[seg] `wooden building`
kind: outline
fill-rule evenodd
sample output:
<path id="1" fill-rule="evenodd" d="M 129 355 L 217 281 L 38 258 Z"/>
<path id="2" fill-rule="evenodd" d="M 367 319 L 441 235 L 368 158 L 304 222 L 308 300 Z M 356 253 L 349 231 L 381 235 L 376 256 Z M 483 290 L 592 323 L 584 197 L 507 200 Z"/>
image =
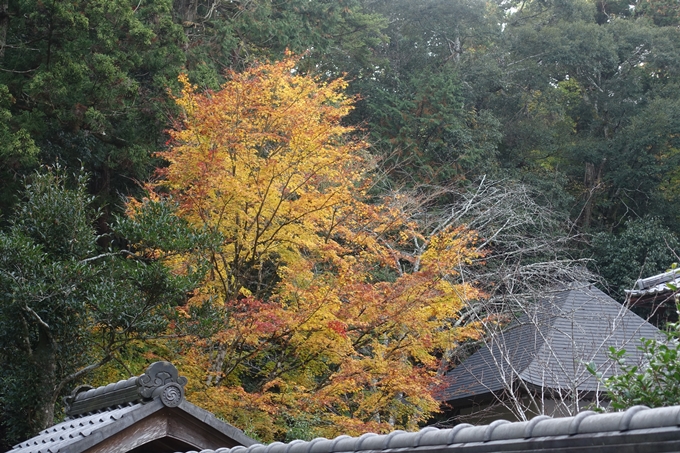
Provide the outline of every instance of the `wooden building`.
<path id="1" fill-rule="evenodd" d="M 157 362 L 149 366 L 144 374 L 98 388 L 80 387 L 66 400 L 66 420 L 43 431 L 34 437 L 13 447 L 10 453 L 94 453 L 113 452 L 154 453 L 199 450 L 252 445 L 255 441 L 236 428 L 218 419 L 210 413 L 186 401 L 184 395 L 185 378 L 179 376 L 176 368 L 168 362 Z"/>

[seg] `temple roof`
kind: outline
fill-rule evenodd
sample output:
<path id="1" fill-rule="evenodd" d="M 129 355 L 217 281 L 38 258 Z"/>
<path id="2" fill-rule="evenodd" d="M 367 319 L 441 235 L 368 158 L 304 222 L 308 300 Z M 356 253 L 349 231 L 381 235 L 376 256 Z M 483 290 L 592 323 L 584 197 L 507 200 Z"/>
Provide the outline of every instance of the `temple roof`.
<path id="1" fill-rule="evenodd" d="M 546 295 L 542 301 L 526 308 L 516 321 L 507 328 L 491 336 L 484 347 L 473 354 L 445 376 L 445 388 L 438 396 L 439 400 L 451 402 L 472 399 L 506 390 L 519 380 L 531 386 L 559 391 L 576 389 L 581 393 L 598 391 L 598 381 L 586 369 L 587 363 L 593 363 L 604 376 L 610 375 L 616 370 L 608 356 L 610 347 L 625 348 L 628 352 L 629 361 L 640 361 L 642 357 L 638 347 L 640 338 L 660 338 L 660 331 L 590 284 L 580 284 Z"/>
<path id="2" fill-rule="evenodd" d="M 310 441 L 297 440 L 287 444 L 276 442 L 272 444 L 204 450 L 199 453 L 410 453 L 444 453 L 521 452 L 525 451 L 546 452 L 562 452 L 639 453 L 667 451 L 680 451 L 680 406 L 651 409 L 641 406 L 635 406 L 624 412 L 597 414 L 591 411 L 582 412 L 573 417 L 555 418 L 540 415 L 529 421 L 520 422 L 496 421 L 488 425 L 476 426 L 461 424 L 449 429 L 425 428 L 418 432 L 397 431 L 384 435 L 368 433 L 359 437 L 341 436 L 334 439 L 317 438 Z"/>
<path id="3" fill-rule="evenodd" d="M 669 285 L 680 287 L 680 269 L 674 269 L 667 272 L 637 280 L 633 289 L 625 291 L 627 296 L 633 300 L 654 298 L 659 299 L 663 296 L 669 296 L 674 292 Z"/>
<path id="4" fill-rule="evenodd" d="M 127 452 L 141 447 L 146 452 L 170 451 L 253 445 L 255 441 L 236 428 L 218 419 L 210 413 L 184 400 L 184 387 L 187 379 L 179 376 L 175 367 L 167 362 L 155 362 L 142 375 L 97 388 L 79 387 L 66 401 L 66 420 L 41 432 L 36 436 L 13 447 L 10 453 L 52 453 L 65 452 L 70 453 L 108 451 Z"/>

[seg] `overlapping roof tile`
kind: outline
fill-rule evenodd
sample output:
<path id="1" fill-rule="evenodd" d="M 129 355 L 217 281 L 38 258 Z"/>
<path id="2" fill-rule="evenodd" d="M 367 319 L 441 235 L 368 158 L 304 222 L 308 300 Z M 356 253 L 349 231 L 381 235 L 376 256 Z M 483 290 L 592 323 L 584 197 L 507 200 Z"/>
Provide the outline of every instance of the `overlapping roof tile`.
<path id="1" fill-rule="evenodd" d="M 640 405 L 623 412 L 597 414 L 591 411 L 583 412 L 573 417 L 555 418 L 540 416 L 528 421 L 514 422 L 499 420 L 488 425 L 478 426 L 462 424 L 450 429 L 425 428 L 418 432 L 397 431 L 384 435 L 368 433 L 358 437 L 341 436 L 334 439 L 317 438 L 310 441 L 295 441 L 286 444 L 278 442 L 267 445 L 257 444 L 247 447 L 222 448 L 215 450 L 204 450 L 199 453 L 335 453 L 440 451 L 444 449 L 451 451 L 523 451 L 527 449 L 543 451 L 564 451 L 573 447 L 583 447 L 596 452 L 596 446 L 613 445 L 619 451 L 653 451 L 655 441 L 666 445 L 680 445 L 680 406 L 650 409 Z M 639 444 L 646 444 L 649 449 L 641 449 Z"/>
<path id="2" fill-rule="evenodd" d="M 491 337 L 488 343 L 445 376 L 445 388 L 437 397 L 444 401 L 462 400 L 507 389 L 519 379 L 533 386 L 558 390 L 575 388 L 580 392 L 596 391 L 599 387 L 595 378 L 586 369 L 587 363 L 593 363 L 605 377 L 615 371 L 614 363 L 609 359 L 609 348 L 626 348 L 631 361 L 642 361 L 642 354 L 637 348 L 640 338 L 660 338 L 660 331 L 591 285 L 578 285 L 549 295 L 542 301 L 526 311 L 509 328 Z"/>
<path id="3" fill-rule="evenodd" d="M 106 427 L 128 415 L 138 409 L 142 405 L 138 403 L 108 410 L 104 412 L 91 414 L 83 417 L 65 421 L 44 430 L 34 437 L 13 447 L 10 453 L 52 453 L 68 451 L 68 447 L 84 438 L 89 436 L 95 431 Z"/>

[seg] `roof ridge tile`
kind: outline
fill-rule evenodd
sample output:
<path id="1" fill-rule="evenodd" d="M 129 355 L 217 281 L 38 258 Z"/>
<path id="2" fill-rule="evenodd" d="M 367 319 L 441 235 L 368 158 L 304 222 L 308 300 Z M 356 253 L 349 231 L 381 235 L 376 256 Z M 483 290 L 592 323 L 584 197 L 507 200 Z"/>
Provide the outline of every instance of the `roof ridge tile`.
<path id="1" fill-rule="evenodd" d="M 336 437 L 333 441 L 330 451 L 332 453 L 337 452 L 336 447 L 338 443 L 345 439 L 351 438 L 351 436 L 347 435 L 343 435 Z"/>
<path id="2" fill-rule="evenodd" d="M 510 423 L 512 423 L 507 420 L 497 420 L 492 422 L 492 423 L 488 425 L 484 433 L 484 436 L 483 441 L 486 442 L 490 441 L 492 436 L 493 432 L 498 426 Z"/>
<path id="3" fill-rule="evenodd" d="M 420 443 L 423 436 L 427 433 L 433 431 L 439 431 L 439 429 L 435 427 L 425 427 L 416 434 L 413 441 L 412 447 L 416 447 L 420 446 Z"/>
<path id="4" fill-rule="evenodd" d="M 400 434 L 405 433 L 405 431 L 401 430 L 395 430 L 387 435 L 385 438 L 383 445 L 383 450 L 388 449 L 390 444 L 390 443 L 394 437 Z"/>
<path id="5" fill-rule="evenodd" d="M 583 411 L 576 415 L 572 420 L 569 427 L 568 435 L 578 434 L 580 425 L 584 419 L 596 413 L 593 411 Z"/>
<path id="6" fill-rule="evenodd" d="M 449 435 L 448 430 L 443 430 L 439 429 L 435 431 L 430 431 L 424 434 L 420 439 L 420 446 L 426 447 L 434 445 L 447 445 L 450 439 Z M 409 435 L 414 438 L 416 434 L 412 433 Z"/>
<path id="7" fill-rule="evenodd" d="M 371 437 L 377 436 L 377 434 L 370 432 L 369 433 L 365 433 L 360 436 L 357 440 L 356 444 L 355 445 L 355 452 L 361 450 L 361 447 L 365 440 Z"/>
<path id="8" fill-rule="evenodd" d="M 80 386 L 75 389 L 70 396 L 65 398 L 67 416 L 74 418 L 82 417 L 97 412 L 120 408 L 140 402 L 147 402 L 159 397 L 166 405 L 171 404 L 178 405 L 184 397 L 184 387 L 187 382 L 187 378 L 179 375 L 178 371 L 170 362 L 160 361 L 151 364 L 140 376 L 134 376 L 127 379 L 95 388 L 87 386 Z"/>
<path id="9" fill-rule="evenodd" d="M 280 442 L 275 442 L 268 445 L 265 450 L 264 453 L 270 453 L 272 449 L 277 447 L 280 445 L 285 445 L 284 443 Z"/>
<path id="10" fill-rule="evenodd" d="M 428 449 L 439 446 L 443 447 L 456 444 L 509 441 L 526 441 L 530 439 L 553 437 L 570 437 L 576 435 L 600 435 L 606 433 L 620 433 L 638 430 L 661 429 L 672 427 L 680 427 L 680 406 L 650 409 L 643 406 L 635 406 L 624 412 L 600 413 L 585 411 L 571 417 L 557 418 L 540 415 L 528 421 L 512 422 L 505 420 L 497 420 L 488 425 L 476 426 L 468 424 L 460 424 L 450 429 L 439 429 L 435 427 L 426 427 L 416 432 L 395 431 L 385 434 L 366 433 L 358 437 L 342 435 L 330 440 L 321 437 L 306 441 L 298 440 L 288 443 L 275 442 L 269 445 L 256 444 L 246 448 L 241 446 L 219 451 L 205 450 L 199 453 L 331 453 L 403 451 L 405 449 Z"/>
<path id="11" fill-rule="evenodd" d="M 285 453 L 289 453 L 291 448 L 297 444 L 305 442 L 303 440 L 297 439 L 299 440 L 294 440 L 289 443 L 285 451 Z"/>
<path id="12" fill-rule="evenodd" d="M 631 421 L 635 415 L 637 413 L 643 410 L 649 410 L 649 407 L 644 405 L 637 405 L 627 409 L 624 413 L 619 425 L 619 431 L 628 431 L 630 426 Z"/>
<path id="13" fill-rule="evenodd" d="M 465 423 L 456 426 L 449 431 L 451 431 L 448 437 L 448 440 L 447 445 L 451 445 L 451 444 L 455 443 L 455 441 L 456 437 L 461 430 L 471 427 L 473 427 L 473 425 Z"/>
<path id="14" fill-rule="evenodd" d="M 525 429 L 524 434 L 524 438 L 527 439 L 532 437 L 532 433 L 536 425 L 542 421 L 547 419 L 551 419 L 552 418 L 546 415 L 540 415 L 531 419 L 528 423 Z"/>

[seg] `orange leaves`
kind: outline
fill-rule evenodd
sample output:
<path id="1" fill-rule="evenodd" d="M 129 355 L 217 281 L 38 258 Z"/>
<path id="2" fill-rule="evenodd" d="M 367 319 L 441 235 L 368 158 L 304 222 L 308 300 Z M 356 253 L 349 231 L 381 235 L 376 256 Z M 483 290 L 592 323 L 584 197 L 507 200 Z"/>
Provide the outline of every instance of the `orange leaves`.
<path id="1" fill-rule="evenodd" d="M 353 106 L 343 92 L 345 80 L 325 82 L 295 73 L 296 59 L 291 57 L 281 62 L 258 65 L 241 74 L 231 73 L 220 91 L 199 93 L 182 77 L 184 89 L 177 101 L 185 115 L 172 133 L 171 147 L 163 155 L 170 163 L 157 182 L 180 203 L 182 215 L 192 223 L 222 234 L 222 244 L 211 252 L 212 271 L 191 302 L 195 305 L 208 304 L 220 315 L 215 335 L 186 345 L 193 361 L 205 363 L 204 388 L 194 388 L 193 400 L 236 422 L 235 407 L 259 424 L 253 428 L 265 440 L 281 437 L 291 419 L 314 420 L 310 427 L 315 435 L 354 433 L 367 429 L 386 431 L 395 427 L 413 428 L 438 408 L 432 394 L 437 382 L 438 353 L 476 330 L 450 327 L 469 297 L 478 296 L 476 289 L 456 281 L 458 269 L 477 255 L 473 250 L 474 235 L 462 228 L 446 229 L 428 238 L 403 208 L 406 201 L 398 196 L 380 201 L 367 195 L 370 166 L 364 155 L 365 143 L 352 137 L 353 130 L 340 122 Z M 416 243 L 418 251 L 407 253 L 405 247 Z"/>
<path id="2" fill-rule="evenodd" d="M 243 73 L 228 73 L 229 80 L 220 91 L 197 94 L 185 77 L 180 79 L 185 87 L 177 102 L 186 114 L 181 126 L 172 132 L 172 147 L 162 155 L 172 164 L 162 172 L 164 186 L 172 190 L 181 203 L 186 216 L 224 234 L 228 246 L 221 252 L 226 258 L 219 268 L 228 297 L 232 297 L 245 288 L 255 294 L 271 277 L 262 278 L 246 275 L 244 267 L 266 266 L 265 262 L 275 260 L 293 264 L 304 251 L 320 246 L 323 238 L 319 230 L 332 227 L 327 220 L 348 209 L 366 170 L 360 151 L 366 146 L 363 142 L 347 138 L 351 129 L 339 122 L 351 110 L 351 100 L 341 93 L 347 84 L 342 79 L 323 84 L 313 78 L 295 75 L 295 57 L 281 62 L 256 66 Z"/>

